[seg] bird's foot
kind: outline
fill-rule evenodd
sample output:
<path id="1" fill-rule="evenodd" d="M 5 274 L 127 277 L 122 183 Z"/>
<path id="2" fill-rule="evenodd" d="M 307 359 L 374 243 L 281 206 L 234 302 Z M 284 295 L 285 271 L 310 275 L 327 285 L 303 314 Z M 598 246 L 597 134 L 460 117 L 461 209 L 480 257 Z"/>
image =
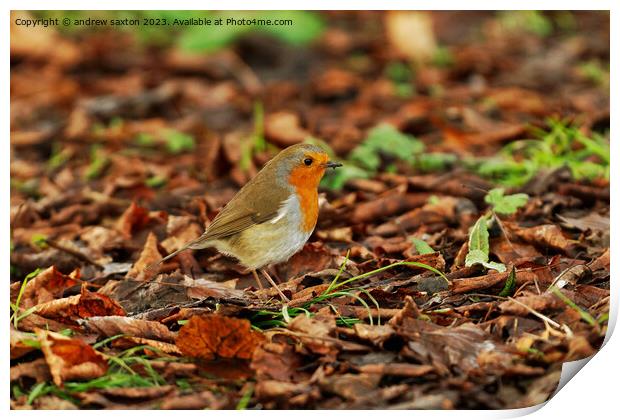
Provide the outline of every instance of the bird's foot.
<path id="1" fill-rule="evenodd" d="M 283 302 L 289 302 L 290 300 L 284 294 L 275 282 L 271 277 L 266 270 L 262 269 L 261 272 L 269 282 L 277 291 L 281 298 Z M 258 282 L 260 283 L 258 279 L 258 276 L 256 276 Z"/>

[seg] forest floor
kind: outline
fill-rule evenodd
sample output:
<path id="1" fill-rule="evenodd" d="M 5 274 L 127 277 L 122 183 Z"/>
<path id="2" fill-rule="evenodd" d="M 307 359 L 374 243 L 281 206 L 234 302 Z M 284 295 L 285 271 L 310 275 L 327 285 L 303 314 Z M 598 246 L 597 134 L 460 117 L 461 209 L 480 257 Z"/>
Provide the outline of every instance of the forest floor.
<path id="1" fill-rule="evenodd" d="M 527 407 L 546 401 L 558 386 L 562 363 L 594 355 L 606 336 L 609 307 L 609 13 L 515 15 L 475 12 L 432 15 L 437 46 L 428 64 L 409 64 L 421 57 L 408 56 L 398 27 L 419 15 L 341 12 L 323 14 L 325 28 L 311 46 L 297 47 L 259 33 L 249 33 L 212 55 L 189 55 L 176 46 L 145 46 L 127 32 L 102 31 L 75 34 L 11 27 L 11 408 L 93 408 L 228 409 L 241 408 L 349 408 L 443 409 Z M 156 276 L 146 276 L 145 268 L 200 234 L 226 202 L 281 148 L 311 138 L 345 164 L 325 178 L 320 191 L 320 214 L 315 232 L 300 253 L 270 270 L 290 300 L 285 306 L 274 289 L 257 290 L 250 272 L 212 250 L 187 251 L 161 266 Z M 516 30 L 510 19 L 523 19 Z"/>

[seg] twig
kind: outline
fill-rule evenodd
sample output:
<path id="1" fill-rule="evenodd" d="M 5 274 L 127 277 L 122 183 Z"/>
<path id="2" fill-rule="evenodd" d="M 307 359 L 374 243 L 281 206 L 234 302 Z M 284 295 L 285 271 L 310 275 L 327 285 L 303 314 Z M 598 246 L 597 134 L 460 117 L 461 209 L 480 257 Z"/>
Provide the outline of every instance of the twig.
<path id="1" fill-rule="evenodd" d="M 45 243 L 49 246 L 56 249 L 69 254 L 79 259 L 97 267 L 99 269 L 105 269 L 102 265 L 96 262 L 88 256 L 81 252 L 64 246 L 53 240 L 49 239 L 45 239 Z"/>
<path id="2" fill-rule="evenodd" d="M 528 310 L 528 312 L 529 312 L 538 317 L 544 321 L 547 322 L 555 327 L 559 329 L 561 329 L 561 325 L 555 321 L 546 316 L 530 307 L 527 305 L 513 298 L 509 297 L 509 301 L 516 303 L 521 306 Z"/>

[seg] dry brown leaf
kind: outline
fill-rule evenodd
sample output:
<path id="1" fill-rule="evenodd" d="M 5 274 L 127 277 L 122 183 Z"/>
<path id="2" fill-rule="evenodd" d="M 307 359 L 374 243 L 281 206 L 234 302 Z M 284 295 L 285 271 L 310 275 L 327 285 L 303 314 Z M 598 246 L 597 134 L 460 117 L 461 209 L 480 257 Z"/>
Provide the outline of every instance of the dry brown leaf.
<path id="1" fill-rule="evenodd" d="M 38 410 L 76 410 L 80 408 L 70 401 L 54 395 L 44 395 L 36 399 L 33 405 Z"/>
<path id="2" fill-rule="evenodd" d="M 566 227 L 571 228 L 575 228 L 579 230 L 584 232 L 589 230 L 594 231 L 609 231 L 610 227 L 610 216 L 602 216 L 598 213 L 592 212 L 586 216 L 578 218 L 565 217 L 561 215 L 556 216 L 562 221 L 562 224 Z"/>
<path id="3" fill-rule="evenodd" d="M 383 363 L 381 364 L 367 364 L 360 367 L 358 369 L 361 373 L 408 377 L 417 377 L 426 375 L 435 371 L 435 367 L 428 365 L 420 365 L 404 363 Z"/>
<path id="4" fill-rule="evenodd" d="M 519 258 L 526 257 L 532 258 L 540 256 L 540 254 L 533 246 L 517 241 L 509 241 L 504 234 L 499 237 L 493 238 L 490 241 L 490 252 L 498 257 L 499 261 L 505 264 L 509 264 Z"/>
<path id="5" fill-rule="evenodd" d="M 311 135 L 306 130 L 302 128 L 299 116 L 293 112 L 287 111 L 282 111 L 270 114 L 265 119 L 265 135 L 267 139 L 281 146 L 288 146 L 302 142 Z"/>
<path id="6" fill-rule="evenodd" d="M 395 331 L 391 326 L 387 325 L 371 325 L 360 323 L 356 323 L 358 324 L 354 324 L 353 329 L 358 338 L 368 341 L 379 347 L 387 340 L 394 335 Z M 411 298 L 408 295 L 407 298 Z"/>
<path id="7" fill-rule="evenodd" d="M 550 292 L 546 292 L 542 294 L 529 294 L 517 297 L 516 299 L 500 303 L 498 307 L 502 313 L 521 316 L 528 316 L 532 310 L 539 312 L 546 312 L 544 311 L 559 309 L 565 306 L 565 305 L 557 296 Z M 563 294 L 569 294 L 569 291 L 564 291 Z"/>
<path id="8" fill-rule="evenodd" d="M 98 316 L 116 315 L 120 316 L 124 316 L 125 312 L 122 307 L 108 296 L 95 292 L 89 292 L 84 283 L 80 294 L 47 302 L 36 306 L 35 311 L 38 315 L 51 319 L 55 319 L 68 324 L 77 324 L 78 320 Z"/>
<path id="9" fill-rule="evenodd" d="M 111 337 L 116 335 L 123 334 L 130 336 L 155 340 L 159 340 L 170 343 L 174 342 L 176 337 L 176 333 L 169 331 L 167 327 L 159 322 L 142 320 L 123 316 L 100 316 L 98 317 L 92 317 L 84 321 L 84 325 L 91 331 L 106 337 Z"/>
<path id="10" fill-rule="evenodd" d="M 392 194 L 381 197 L 371 201 L 360 203 L 356 206 L 352 214 L 351 219 L 351 223 L 376 222 L 383 217 L 387 217 L 400 214 L 415 208 L 424 206 L 428 200 L 429 194 L 425 193 L 407 194 L 402 194 Z"/>
<path id="11" fill-rule="evenodd" d="M 271 379 L 282 381 L 298 381 L 304 376 L 300 369 L 303 364 L 303 360 L 301 356 L 295 352 L 293 347 L 289 344 L 276 342 L 266 342 L 257 348 L 252 357 L 251 367 L 256 373 L 258 380 Z"/>
<path id="12" fill-rule="evenodd" d="M 343 227 L 339 228 L 335 228 L 327 230 L 322 230 L 316 231 L 317 237 L 324 241 L 346 242 L 349 243 L 352 241 L 353 232 L 351 227 Z"/>
<path id="13" fill-rule="evenodd" d="M 99 353 L 79 338 L 69 338 L 57 333 L 38 329 L 36 333 L 54 382 L 58 386 L 62 386 L 62 383 L 67 380 L 85 380 L 97 378 L 104 375 L 107 371 L 108 365 L 103 355 Z"/>
<path id="14" fill-rule="evenodd" d="M 360 81 L 358 77 L 352 73 L 344 70 L 331 68 L 333 69 L 327 69 L 319 73 L 313 80 L 313 82 L 315 93 L 318 97 L 327 99 L 332 98 L 343 97 L 355 92 L 358 88 Z M 342 124 L 341 120 L 338 124 Z"/>
<path id="15" fill-rule="evenodd" d="M 334 335 L 336 327 L 336 323 L 334 317 L 316 317 L 310 318 L 305 314 L 301 314 L 296 317 L 288 324 L 288 328 L 292 331 L 300 333 L 299 338 L 304 345 L 314 353 L 323 354 L 334 354 L 338 352 L 339 347 L 334 339 Z"/>
<path id="16" fill-rule="evenodd" d="M 202 299 L 207 297 L 235 299 L 244 299 L 244 292 L 241 290 L 237 290 L 234 288 L 235 284 L 226 282 L 217 282 L 201 278 L 193 278 L 185 276 L 183 284 L 187 286 L 187 294 L 190 299 Z"/>
<path id="17" fill-rule="evenodd" d="M 10 331 L 10 358 L 15 359 L 21 357 L 26 354 L 37 349 L 28 344 L 28 340 L 34 340 L 34 337 L 30 334 L 17 330 L 11 324 Z"/>
<path id="18" fill-rule="evenodd" d="M 176 340 L 176 344 L 184 355 L 211 360 L 217 357 L 245 359 L 251 359 L 256 348 L 264 339 L 263 333 L 252 330 L 249 320 L 232 318 L 214 314 L 192 317 L 180 330 Z"/>
<path id="19" fill-rule="evenodd" d="M 166 230 L 168 237 L 160 243 L 169 253 L 180 248 L 188 242 L 197 238 L 204 232 L 204 225 L 202 228 L 198 223 L 194 222 L 194 218 L 189 216 L 177 216 L 171 215 L 168 219 Z"/>
<path id="20" fill-rule="evenodd" d="M 134 264 L 126 276 L 128 278 L 133 278 L 139 280 L 146 280 L 159 273 L 160 266 L 156 264 L 164 257 L 159 253 L 157 238 L 151 231 L 148 236 L 143 249 L 138 260 Z M 146 271 L 147 267 L 153 267 L 148 272 Z"/>
<path id="21" fill-rule="evenodd" d="M 477 290 L 481 290 L 496 286 L 503 285 L 510 274 L 509 270 L 501 273 L 490 273 L 482 276 L 459 279 L 454 279 L 451 289 L 453 293 L 465 293 Z M 534 272 L 522 270 L 515 273 L 516 284 L 521 285 L 529 281 L 533 282 L 537 280 L 538 276 Z"/>
<path id="22" fill-rule="evenodd" d="M 526 242 L 540 246 L 549 247 L 566 252 L 570 255 L 579 245 L 578 241 L 572 240 L 565 237 L 560 226 L 550 224 L 531 227 L 529 228 L 522 228 L 512 224 L 511 223 L 509 228 L 511 232 Z"/>
<path id="23" fill-rule="evenodd" d="M 32 378 L 38 383 L 47 381 L 51 379 L 51 375 L 50 370 L 44 358 L 41 358 L 31 362 L 21 363 L 10 368 L 10 382 L 18 380 L 24 377 Z"/>
<path id="24" fill-rule="evenodd" d="M 221 397 L 217 397 L 210 391 L 203 391 L 188 395 L 174 396 L 166 398 L 159 408 L 163 410 L 195 410 L 208 408 L 211 409 L 222 409 L 225 402 Z"/>
<path id="25" fill-rule="evenodd" d="M 610 252 L 609 248 L 607 248 L 604 253 L 591 263 L 588 265 L 589 267 L 592 271 L 596 271 L 602 269 L 604 269 L 609 272 L 610 268 Z"/>
<path id="26" fill-rule="evenodd" d="M 435 55 L 437 48 L 437 42 L 434 34 L 432 17 L 428 12 L 420 11 L 389 11 L 385 16 L 385 24 L 388 40 L 396 50 L 402 57 L 418 62 L 425 62 L 431 59 Z"/>
<path id="27" fill-rule="evenodd" d="M 129 388 L 131 387 L 119 388 L 104 388 L 99 391 L 102 394 L 108 397 L 114 398 L 131 399 L 143 399 L 145 400 L 159 398 L 174 392 L 175 387 L 171 385 L 166 385 L 164 386 L 138 387 Z"/>
<path id="28" fill-rule="evenodd" d="M 258 400 L 263 401 L 270 401 L 278 400 L 290 402 L 292 397 L 299 395 L 307 395 L 312 393 L 313 388 L 311 385 L 304 383 L 299 383 L 299 384 L 273 380 L 262 380 L 257 382 L 255 389 L 255 393 Z"/>
<path id="29" fill-rule="evenodd" d="M 19 329 L 23 331 L 29 332 L 33 332 L 37 329 L 41 328 L 53 331 L 61 331 L 67 329 L 71 329 L 75 326 L 67 324 L 54 320 L 45 318 L 34 313 L 32 313 L 20 321 L 18 325 Z"/>
<path id="30" fill-rule="evenodd" d="M 48 302 L 61 295 L 64 290 L 76 284 L 79 280 L 79 276 L 75 277 L 64 275 L 53 266 L 41 272 L 27 283 L 24 290 L 20 304 L 22 308 L 27 309 L 42 303 Z"/>
<path id="31" fill-rule="evenodd" d="M 152 222 L 164 222 L 167 218 L 167 214 L 163 212 L 150 212 L 145 208 L 138 205 L 134 202 L 129 206 L 117 221 L 115 226 L 117 231 L 121 233 L 125 239 L 130 239 L 134 233 L 146 227 Z"/>
<path id="32" fill-rule="evenodd" d="M 340 396 L 345 399 L 354 401 L 365 397 L 368 393 L 376 390 L 378 386 L 382 376 L 381 374 L 369 374 L 363 373 L 361 374 L 351 374 L 335 375 L 325 378 L 320 381 L 320 386 L 325 390 Z"/>
<path id="33" fill-rule="evenodd" d="M 120 247 L 124 244 L 125 240 L 122 236 L 118 234 L 118 231 L 101 226 L 87 226 L 80 232 L 80 239 L 84 241 L 88 246 L 88 248 L 92 250 L 96 253 L 101 253 L 107 250 Z"/>
<path id="34" fill-rule="evenodd" d="M 412 318 L 417 319 L 421 313 L 417 305 L 411 296 L 406 296 L 403 308 L 390 319 L 389 324 L 390 326 L 395 327 L 401 325 L 406 318 Z"/>
<path id="35" fill-rule="evenodd" d="M 116 348 L 126 349 L 138 346 L 149 346 L 144 350 L 146 354 L 158 353 L 149 348 L 152 348 L 164 353 L 177 356 L 181 356 L 181 352 L 176 345 L 156 340 L 138 337 L 125 336 L 116 339 L 112 342 L 112 346 Z"/>

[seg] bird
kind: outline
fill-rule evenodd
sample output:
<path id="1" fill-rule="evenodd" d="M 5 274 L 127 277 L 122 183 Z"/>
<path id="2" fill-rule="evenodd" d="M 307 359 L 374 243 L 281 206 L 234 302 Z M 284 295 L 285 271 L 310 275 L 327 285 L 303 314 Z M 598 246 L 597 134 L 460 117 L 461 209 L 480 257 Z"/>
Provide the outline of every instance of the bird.
<path id="1" fill-rule="evenodd" d="M 303 247 L 311 235 L 316 225 L 319 211 L 318 198 L 318 186 L 327 169 L 341 167 L 341 163 L 329 161 L 329 156 L 320 146 L 304 143 L 300 143 L 288 147 L 281 151 L 273 158 L 249 181 L 244 185 L 217 215 L 201 235 L 163 258 L 156 264 L 160 264 L 188 249 L 214 248 L 222 254 L 236 258 L 239 263 L 251 271 L 259 287 L 264 288 L 257 273 L 258 269 L 268 281 L 277 291 L 284 302 L 288 300 L 266 270 L 268 266 L 286 261 Z"/>

